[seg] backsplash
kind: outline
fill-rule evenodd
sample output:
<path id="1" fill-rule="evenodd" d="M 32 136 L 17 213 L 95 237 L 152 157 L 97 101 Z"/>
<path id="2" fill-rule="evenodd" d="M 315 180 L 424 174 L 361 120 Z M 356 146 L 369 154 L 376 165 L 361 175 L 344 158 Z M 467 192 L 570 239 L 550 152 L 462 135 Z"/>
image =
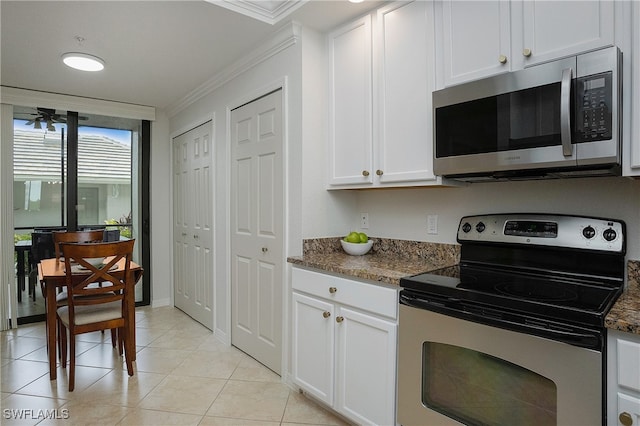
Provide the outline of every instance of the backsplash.
<path id="1" fill-rule="evenodd" d="M 389 255 L 401 257 L 414 260 L 425 259 L 437 264 L 454 264 L 459 262 L 460 256 L 460 245 L 456 244 L 435 243 L 416 241 L 371 237 L 374 242 L 370 254 L 379 254 L 385 256 Z M 340 242 L 340 237 L 307 239 L 303 240 L 303 255 L 307 255 L 311 253 L 318 254 L 328 254 L 343 251 Z"/>

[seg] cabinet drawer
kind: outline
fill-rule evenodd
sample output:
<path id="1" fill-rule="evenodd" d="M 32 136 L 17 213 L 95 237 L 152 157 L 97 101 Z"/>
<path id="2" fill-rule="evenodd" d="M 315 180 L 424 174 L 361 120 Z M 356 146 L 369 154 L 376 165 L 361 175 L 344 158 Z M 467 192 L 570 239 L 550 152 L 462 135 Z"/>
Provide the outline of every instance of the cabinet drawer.
<path id="1" fill-rule="evenodd" d="M 397 290 L 372 284 L 352 280 L 294 267 L 292 273 L 292 285 L 293 289 L 311 294 L 333 302 L 351 306 L 394 319 L 397 317 Z"/>
<path id="2" fill-rule="evenodd" d="M 632 341 L 625 340 L 618 338 L 617 342 L 618 364 L 618 385 L 624 387 L 640 392 L 640 343 Z"/>

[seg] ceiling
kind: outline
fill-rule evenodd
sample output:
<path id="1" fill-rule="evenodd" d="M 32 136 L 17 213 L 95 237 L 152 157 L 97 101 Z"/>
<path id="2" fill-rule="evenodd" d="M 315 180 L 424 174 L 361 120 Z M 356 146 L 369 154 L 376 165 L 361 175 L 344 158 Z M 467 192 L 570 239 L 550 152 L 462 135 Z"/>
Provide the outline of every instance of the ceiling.
<path id="1" fill-rule="evenodd" d="M 363 14 L 383 2 L 369 0 L 355 5 L 344 0 L 287 0 L 281 1 L 247 0 L 101 1 L 59 1 L 1 0 L 0 4 L 1 32 L 0 59 L 0 85 L 157 107 L 167 108 L 257 47 L 288 21 L 294 20 L 324 33 L 339 24 Z M 94 73 L 77 71 L 64 66 L 60 56 L 66 52 L 82 52 L 98 56 L 106 62 L 105 71 Z"/>

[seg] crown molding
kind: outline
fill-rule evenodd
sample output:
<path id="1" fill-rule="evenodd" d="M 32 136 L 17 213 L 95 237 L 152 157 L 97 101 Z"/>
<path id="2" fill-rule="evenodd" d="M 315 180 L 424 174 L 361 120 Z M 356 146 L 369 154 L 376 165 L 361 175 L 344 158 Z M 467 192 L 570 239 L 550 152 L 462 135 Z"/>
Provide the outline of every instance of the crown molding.
<path id="1" fill-rule="evenodd" d="M 310 0 L 205 0 L 205 1 L 264 22 L 273 25 L 281 21 L 303 5 Z"/>
<path id="2" fill-rule="evenodd" d="M 166 108 L 166 112 L 169 117 L 173 117 L 186 108 L 197 101 L 235 78 L 239 75 L 281 52 L 291 46 L 295 45 L 298 41 L 300 37 L 302 26 L 298 23 L 292 22 L 282 27 L 269 41 L 263 45 L 229 66 L 219 73 L 189 93 L 184 97 L 175 103 Z"/>

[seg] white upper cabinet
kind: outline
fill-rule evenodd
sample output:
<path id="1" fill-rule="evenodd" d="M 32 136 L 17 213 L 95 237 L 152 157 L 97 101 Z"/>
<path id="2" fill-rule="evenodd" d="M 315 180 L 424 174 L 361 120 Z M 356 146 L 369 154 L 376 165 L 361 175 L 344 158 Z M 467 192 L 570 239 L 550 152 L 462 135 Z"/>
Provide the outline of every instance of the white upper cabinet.
<path id="1" fill-rule="evenodd" d="M 438 87 L 449 86 L 505 72 L 512 70 L 510 1 L 446 1 L 435 3 L 437 56 L 444 59 L 437 62 L 438 70 Z"/>
<path id="2" fill-rule="evenodd" d="M 464 1 L 446 0 L 434 2 L 436 18 L 436 39 L 437 87 L 440 88 L 526 67 L 591 50 L 613 45 L 615 36 L 614 15 L 615 2 L 609 0 L 565 1 L 531 0 L 523 1 L 513 0 Z"/>
<path id="3" fill-rule="evenodd" d="M 429 24 L 427 2 L 415 1 L 411 3 L 397 2 L 378 10 L 377 15 L 376 47 L 378 71 L 374 78 L 376 90 L 379 97 L 377 103 L 378 112 L 375 159 L 376 169 L 374 178 L 381 184 L 407 183 L 425 181 L 432 181 L 436 179 L 433 171 L 431 94 L 434 87 L 433 52 L 433 26 Z"/>
<path id="4" fill-rule="evenodd" d="M 564 57 L 614 44 L 614 2 L 610 0 L 566 1 L 530 0 L 523 2 L 522 20 L 519 24 L 515 22 L 516 16 L 514 16 L 514 27 L 522 27 L 523 41 L 522 49 L 519 54 L 525 57 L 525 66 L 529 66 L 559 58 Z"/>
<path id="5" fill-rule="evenodd" d="M 435 84 L 433 26 L 433 16 L 430 3 L 422 1 L 408 2 L 393 2 L 364 17 L 337 29 L 328 35 L 330 67 L 329 189 L 430 185 L 440 184 L 441 180 L 433 175 L 431 92 Z"/>
<path id="6" fill-rule="evenodd" d="M 631 38 L 629 51 L 633 54 L 622 58 L 625 72 L 623 99 L 624 118 L 623 125 L 623 131 L 628 131 L 630 143 L 624 145 L 623 159 L 626 159 L 625 166 L 624 175 L 629 176 L 636 176 L 640 175 L 640 2 L 632 2 L 630 11 L 626 9 L 627 15 L 631 16 L 630 31 Z"/>
<path id="7" fill-rule="evenodd" d="M 367 15 L 330 33 L 328 38 L 330 70 L 329 82 L 330 86 L 330 117 L 329 128 L 330 160 L 329 183 L 338 185 L 351 184 L 364 184 L 372 182 L 372 59 L 372 49 L 371 16 Z"/>

